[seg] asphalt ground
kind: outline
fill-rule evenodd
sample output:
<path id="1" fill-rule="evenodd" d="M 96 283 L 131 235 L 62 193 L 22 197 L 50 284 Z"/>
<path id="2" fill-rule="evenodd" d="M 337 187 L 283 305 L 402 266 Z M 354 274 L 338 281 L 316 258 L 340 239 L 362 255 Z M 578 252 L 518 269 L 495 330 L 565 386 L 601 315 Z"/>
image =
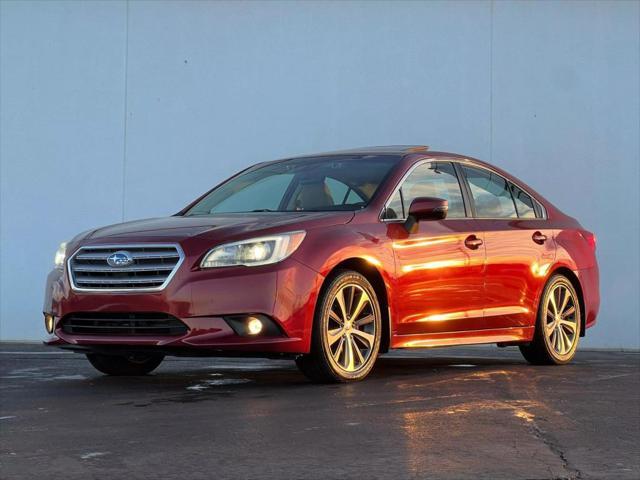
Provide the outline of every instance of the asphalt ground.
<path id="1" fill-rule="evenodd" d="M 0 479 L 213 479 L 224 478 L 331 479 L 335 478 L 550 479 L 559 478 L 640 479 L 640 354 L 633 352 L 579 352 L 573 364 L 561 367 L 533 367 L 525 363 L 516 348 L 473 347 L 394 352 L 380 358 L 371 376 L 361 383 L 341 385 L 315 385 L 308 383 L 289 360 L 167 358 L 158 370 L 146 377 L 106 377 L 95 372 L 83 356 L 35 345 L 1 344 L 0 349 Z"/>

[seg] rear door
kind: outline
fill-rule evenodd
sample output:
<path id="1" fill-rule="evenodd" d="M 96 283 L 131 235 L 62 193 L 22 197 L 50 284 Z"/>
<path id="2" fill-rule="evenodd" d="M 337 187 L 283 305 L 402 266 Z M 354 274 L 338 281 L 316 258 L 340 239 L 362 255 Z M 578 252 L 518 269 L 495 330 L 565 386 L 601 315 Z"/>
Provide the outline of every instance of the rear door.
<path id="1" fill-rule="evenodd" d="M 451 162 L 422 162 L 411 172 L 387 205 L 385 215 L 388 222 L 388 234 L 391 238 L 396 262 L 396 291 L 400 292 L 397 307 L 395 327 L 397 335 L 414 335 L 479 329 L 483 327 L 484 248 L 481 243 L 481 236 L 471 215 L 471 211 L 465 204 L 457 173 Z M 443 221 L 419 221 L 416 232 L 408 233 L 402 225 L 412 200 L 418 197 L 436 197 L 448 200 L 449 208 L 447 216 Z M 468 242 L 469 238 L 475 238 L 476 242 Z"/>
<path id="2" fill-rule="evenodd" d="M 483 233 L 486 252 L 484 318 L 492 328 L 532 326 L 535 322 L 539 291 L 547 270 L 555 256 L 552 230 L 547 227 L 541 206 L 530 195 L 495 172 L 486 168 L 466 165 L 460 165 L 471 199 L 472 206 L 479 228 Z"/>

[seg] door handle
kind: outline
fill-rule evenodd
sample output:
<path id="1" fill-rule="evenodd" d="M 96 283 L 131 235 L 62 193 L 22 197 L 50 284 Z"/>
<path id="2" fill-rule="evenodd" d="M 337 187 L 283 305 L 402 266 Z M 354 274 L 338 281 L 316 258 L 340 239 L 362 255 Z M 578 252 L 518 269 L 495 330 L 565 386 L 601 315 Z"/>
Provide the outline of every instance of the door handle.
<path id="1" fill-rule="evenodd" d="M 472 234 L 467 237 L 464 242 L 466 247 L 470 249 L 475 250 L 479 248 L 483 243 L 483 241 Z"/>
<path id="2" fill-rule="evenodd" d="M 547 236 L 538 231 L 535 231 L 532 236 L 532 240 L 536 243 L 542 245 L 547 240 Z"/>

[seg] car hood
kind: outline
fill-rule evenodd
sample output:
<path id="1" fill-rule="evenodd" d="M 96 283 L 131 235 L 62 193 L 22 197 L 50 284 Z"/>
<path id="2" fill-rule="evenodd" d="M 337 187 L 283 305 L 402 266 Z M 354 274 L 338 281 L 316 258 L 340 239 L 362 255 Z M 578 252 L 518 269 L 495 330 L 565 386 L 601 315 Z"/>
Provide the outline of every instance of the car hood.
<path id="1" fill-rule="evenodd" d="M 303 230 L 347 223 L 353 218 L 354 212 L 267 212 L 240 214 L 224 214 L 205 216 L 177 216 L 139 220 L 108 226 L 94 230 L 82 240 L 86 244 L 132 242 L 178 242 L 195 237 L 220 240 L 245 238 L 249 235 L 254 236 L 296 230 Z"/>

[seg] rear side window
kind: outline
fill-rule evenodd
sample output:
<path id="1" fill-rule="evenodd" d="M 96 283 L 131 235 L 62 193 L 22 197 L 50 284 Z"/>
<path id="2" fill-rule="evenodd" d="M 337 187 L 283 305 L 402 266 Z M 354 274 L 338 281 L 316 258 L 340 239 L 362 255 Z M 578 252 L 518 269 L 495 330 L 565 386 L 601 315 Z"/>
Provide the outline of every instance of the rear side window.
<path id="1" fill-rule="evenodd" d="M 401 187 L 390 200 L 385 211 L 385 219 L 397 219 L 406 218 L 411 202 L 417 197 L 435 197 L 447 200 L 449 205 L 447 218 L 465 218 L 464 202 L 459 182 L 453 165 L 448 162 L 433 162 L 418 165 L 405 180 Z"/>
<path id="2" fill-rule="evenodd" d="M 477 218 L 517 218 L 518 216 L 509 183 L 502 177 L 495 173 L 488 170 L 471 167 L 466 165 L 462 165 L 475 205 Z"/>

